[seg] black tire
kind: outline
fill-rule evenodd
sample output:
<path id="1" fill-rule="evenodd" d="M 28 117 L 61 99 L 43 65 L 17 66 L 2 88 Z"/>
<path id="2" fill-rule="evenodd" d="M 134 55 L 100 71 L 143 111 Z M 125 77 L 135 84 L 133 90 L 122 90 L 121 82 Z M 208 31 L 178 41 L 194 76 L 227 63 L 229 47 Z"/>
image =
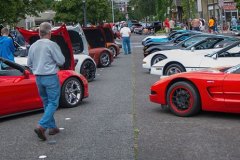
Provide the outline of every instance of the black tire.
<path id="1" fill-rule="evenodd" d="M 186 71 L 184 67 L 180 64 L 176 63 L 172 63 L 174 64 L 170 64 L 169 67 L 168 65 L 164 72 L 164 75 L 172 75 L 178 73 L 185 72 Z"/>
<path id="2" fill-rule="evenodd" d="M 62 86 L 61 90 L 60 105 L 62 107 L 70 108 L 75 107 L 80 103 L 83 97 L 83 88 L 82 84 L 77 78 L 73 77 L 67 79 Z"/>
<path id="3" fill-rule="evenodd" d="M 185 117 L 192 116 L 200 112 L 201 108 L 200 99 L 199 93 L 195 86 L 188 82 L 181 81 L 173 84 L 168 90 L 167 95 L 167 99 L 168 105 L 172 113 L 173 113 L 178 116 Z"/>
<path id="4" fill-rule="evenodd" d="M 88 59 L 84 61 L 81 66 L 80 72 L 88 81 L 89 82 L 93 81 L 95 77 L 96 69 L 96 67 L 93 61 Z"/>
<path id="5" fill-rule="evenodd" d="M 166 56 L 159 54 L 158 54 L 154 56 L 153 57 L 151 61 L 151 66 L 155 64 L 164 59 L 166 59 Z"/>
<path id="6" fill-rule="evenodd" d="M 154 49 L 148 53 L 151 54 L 158 51 L 162 51 L 159 49 Z"/>
<path id="7" fill-rule="evenodd" d="M 113 46 L 109 46 L 109 48 L 108 49 L 112 51 L 113 55 L 113 57 L 117 57 L 117 51 L 115 47 Z"/>
<path id="8" fill-rule="evenodd" d="M 109 53 L 105 52 L 102 52 L 99 58 L 99 66 L 102 67 L 108 67 L 111 63 L 110 57 Z"/>

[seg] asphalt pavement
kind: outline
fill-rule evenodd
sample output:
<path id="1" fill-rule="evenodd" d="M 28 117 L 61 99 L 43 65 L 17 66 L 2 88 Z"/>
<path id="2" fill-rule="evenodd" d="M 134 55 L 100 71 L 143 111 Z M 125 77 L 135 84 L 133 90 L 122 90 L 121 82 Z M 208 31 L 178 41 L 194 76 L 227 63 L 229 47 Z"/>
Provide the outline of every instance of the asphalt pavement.
<path id="1" fill-rule="evenodd" d="M 132 35 L 132 45 L 133 53 L 129 55 L 120 54 L 109 68 L 99 68 L 97 71 L 97 76 L 95 80 L 89 84 L 89 88 L 90 96 L 81 103 L 78 107 L 67 109 L 59 109 L 56 113 L 56 119 L 58 126 L 62 129 L 60 134 L 53 136 L 48 136 L 46 142 L 39 141 L 33 131 L 43 112 L 32 113 L 13 117 L 0 120 L 0 135 L 1 139 L 0 152 L 0 160 L 33 160 L 38 159 L 61 160 L 151 160 L 240 160 L 240 119 L 239 115 L 210 112 L 203 112 L 196 116 L 187 118 L 176 117 L 168 110 L 162 109 L 160 105 L 152 103 L 148 100 L 149 87 L 160 78 L 158 76 L 152 75 L 142 69 L 142 62 L 143 56 L 141 42 L 144 36 L 136 35 Z"/>

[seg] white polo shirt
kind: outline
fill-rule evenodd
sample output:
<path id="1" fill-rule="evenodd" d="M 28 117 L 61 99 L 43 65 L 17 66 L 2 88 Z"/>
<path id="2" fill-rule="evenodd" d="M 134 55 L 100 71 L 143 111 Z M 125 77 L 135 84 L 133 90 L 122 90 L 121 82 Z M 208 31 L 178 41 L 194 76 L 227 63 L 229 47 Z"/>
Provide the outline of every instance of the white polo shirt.
<path id="1" fill-rule="evenodd" d="M 123 27 L 122 29 L 121 27 L 120 33 L 122 36 L 123 37 L 130 37 L 131 30 L 127 27 Z"/>

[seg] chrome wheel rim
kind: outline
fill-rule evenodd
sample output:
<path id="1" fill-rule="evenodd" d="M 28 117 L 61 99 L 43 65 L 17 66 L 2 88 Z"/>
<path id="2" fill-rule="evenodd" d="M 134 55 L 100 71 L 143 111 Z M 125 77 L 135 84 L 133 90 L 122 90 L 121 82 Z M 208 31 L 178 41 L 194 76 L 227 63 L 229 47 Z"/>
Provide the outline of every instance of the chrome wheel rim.
<path id="1" fill-rule="evenodd" d="M 113 54 L 114 57 L 116 57 L 116 52 L 115 48 L 111 46 L 110 48 L 109 46 L 109 50 L 111 50 Z"/>
<path id="2" fill-rule="evenodd" d="M 101 56 L 100 61 L 102 66 L 107 66 L 110 62 L 110 58 L 108 54 L 107 53 L 103 53 Z"/>
<path id="3" fill-rule="evenodd" d="M 89 80 L 95 77 L 95 66 L 92 62 L 88 61 L 86 61 L 82 67 L 82 69 L 81 73 L 85 78 Z"/>
<path id="4" fill-rule="evenodd" d="M 172 67 L 167 71 L 167 75 L 171 75 L 183 72 L 177 67 Z"/>
<path id="5" fill-rule="evenodd" d="M 82 91 L 80 82 L 79 82 L 75 80 L 71 80 L 66 84 L 65 91 L 65 98 L 67 102 L 71 105 L 76 105 L 81 99 L 81 93 Z"/>

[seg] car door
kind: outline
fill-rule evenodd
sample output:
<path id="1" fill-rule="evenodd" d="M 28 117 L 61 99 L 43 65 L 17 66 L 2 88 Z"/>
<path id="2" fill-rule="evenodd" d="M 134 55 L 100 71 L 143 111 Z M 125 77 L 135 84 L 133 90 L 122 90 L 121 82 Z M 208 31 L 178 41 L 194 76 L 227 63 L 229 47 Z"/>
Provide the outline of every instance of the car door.
<path id="1" fill-rule="evenodd" d="M 31 74 L 27 76 L 21 71 L 16 68 L 12 68 L 5 70 L 0 70 L 0 116 L 31 110 L 35 109 L 40 108 L 42 107 L 42 103 L 38 93 L 38 91 L 35 80 L 35 77 Z"/>
<path id="2" fill-rule="evenodd" d="M 233 73 L 228 73 L 224 80 L 223 87 L 224 94 L 225 100 L 225 110 L 227 111 L 231 111 L 240 112 L 240 69 L 239 69 Z"/>

